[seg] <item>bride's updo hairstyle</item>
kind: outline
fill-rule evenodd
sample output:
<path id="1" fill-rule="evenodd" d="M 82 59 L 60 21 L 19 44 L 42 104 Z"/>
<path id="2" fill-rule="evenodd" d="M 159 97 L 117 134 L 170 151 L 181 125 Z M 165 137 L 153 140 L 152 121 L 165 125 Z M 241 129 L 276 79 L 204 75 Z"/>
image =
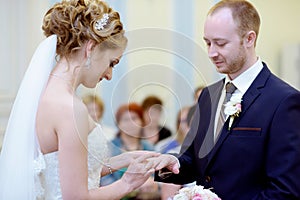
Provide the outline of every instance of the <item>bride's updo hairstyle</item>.
<path id="1" fill-rule="evenodd" d="M 94 40 L 101 48 L 105 49 L 125 48 L 127 44 L 127 39 L 124 35 L 123 25 L 120 19 L 119 13 L 115 11 L 104 2 L 100 0 L 62 0 L 62 2 L 56 4 L 45 14 L 42 29 L 47 37 L 54 34 L 57 34 L 57 55 L 62 56 L 68 56 L 75 51 L 84 45 L 85 42 L 89 40 Z"/>

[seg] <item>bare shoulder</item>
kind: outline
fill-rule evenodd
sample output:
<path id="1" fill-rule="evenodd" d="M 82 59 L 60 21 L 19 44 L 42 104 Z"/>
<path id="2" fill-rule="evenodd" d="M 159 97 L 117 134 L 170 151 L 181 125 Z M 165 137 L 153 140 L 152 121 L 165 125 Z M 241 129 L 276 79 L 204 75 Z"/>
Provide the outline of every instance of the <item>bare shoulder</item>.
<path id="1" fill-rule="evenodd" d="M 87 109 L 83 102 L 82 103 L 81 99 L 75 96 L 69 96 L 65 101 L 61 101 L 57 106 L 56 111 L 58 116 L 55 120 L 56 127 L 58 131 L 66 132 L 66 130 L 74 131 L 78 132 L 79 130 L 83 135 L 86 131 L 88 134 L 89 126 L 89 117 Z"/>
<path id="2" fill-rule="evenodd" d="M 85 126 L 88 131 L 89 127 L 89 118 L 88 112 L 86 107 L 79 97 L 70 94 L 52 95 L 47 95 L 43 96 L 40 102 L 37 118 L 37 126 L 38 132 L 46 132 L 45 134 L 52 132 L 58 132 L 56 133 L 63 132 L 63 133 L 70 132 L 73 128 L 73 131 L 79 128 L 84 128 Z"/>

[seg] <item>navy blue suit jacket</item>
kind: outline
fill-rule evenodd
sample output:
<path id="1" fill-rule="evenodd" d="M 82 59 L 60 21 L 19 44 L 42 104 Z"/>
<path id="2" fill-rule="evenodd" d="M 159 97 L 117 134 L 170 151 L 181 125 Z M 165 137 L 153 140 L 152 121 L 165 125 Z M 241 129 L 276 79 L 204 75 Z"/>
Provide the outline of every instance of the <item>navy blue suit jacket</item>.
<path id="1" fill-rule="evenodd" d="M 179 174 L 162 180 L 156 176 L 156 181 L 170 182 L 180 184 L 196 181 L 198 184 L 203 185 L 207 188 L 213 188 L 213 191 L 217 193 L 222 200 L 256 200 L 260 199 L 277 200 L 300 199 L 300 92 L 290 86 L 271 73 L 264 63 L 264 67 L 244 95 L 242 102 L 242 111 L 239 117 L 235 119 L 230 130 L 228 130 L 228 120 L 226 121 L 221 133 L 220 137 L 215 145 L 213 141 L 214 119 L 217 106 L 224 83 L 224 79 L 204 89 L 201 94 L 198 101 L 198 108 L 195 114 L 191 129 L 185 140 L 179 155 L 177 155 L 181 165 Z"/>

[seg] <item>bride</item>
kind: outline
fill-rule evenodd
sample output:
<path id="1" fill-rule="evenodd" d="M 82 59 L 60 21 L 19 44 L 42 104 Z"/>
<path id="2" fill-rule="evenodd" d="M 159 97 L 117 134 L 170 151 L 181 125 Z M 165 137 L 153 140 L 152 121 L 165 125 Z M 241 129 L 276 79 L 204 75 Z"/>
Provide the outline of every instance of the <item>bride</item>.
<path id="1" fill-rule="evenodd" d="M 107 4 L 99 0 L 86 1 L 82 0 L 65 0 L 54 5 L 45 15 L 42 28 L 47 37 L 36 50 L 19 89 L 9 120 L 4 140 L 0 161 L 0 199 L 66 199 L 120 199 L 128 193 L 142 185 L 154 171 L 153 167 L 146 160 L 158 155 L 153 152 L 137 152 L 125 153 L 108 159 L 106 152 L 108 148 L 100 126 L 92 120 L 83 102 L 75 93 L 77 87 L 81 84 L 89 88 L 95 87 L 97 83 L 104 79 L 111 80 L 113 67 L 119 62 L 127 44 L 119 14 L 111 9 Z M 129 168 L 120 180 L 108 186 L 98 187 L 101 177 L 123 167 Z"/>

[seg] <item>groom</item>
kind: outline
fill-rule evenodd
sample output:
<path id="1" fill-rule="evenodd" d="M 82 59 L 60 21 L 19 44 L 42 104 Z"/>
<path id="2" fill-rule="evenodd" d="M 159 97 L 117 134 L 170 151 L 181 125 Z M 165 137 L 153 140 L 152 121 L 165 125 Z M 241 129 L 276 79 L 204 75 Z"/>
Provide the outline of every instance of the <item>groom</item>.
<path id="1" fill-rule="evenodd" d="M 224 79 L 203 89 L 198 101 L 198 109 L 195 114 L 191 130 L 186 138 L 179 155 L 162 155 L 155 161 L 158 163 L 156 177 L 156 181 L 169 182 L 181 184 L 195 181 L 199 184 L 211 189 L 223 200 L 256 200 L 260 199 L 279 200 L 300 199 L 300 92 L 290 86 L 271 73 L 267 66 L 256 54 L 255 49 L 260 23 L 260 19 L 256 9 L 249 2 L 242 0 L 223 0 L 218 3 L 209 11 L 204 28 L 204 39 L 207 45 L 208 55 L 216 67 L 217 71 L 227 75 Z M 225 96 L 232 96 L 238 100 L 234 104 L 239 104 L 239 96 L 241 96 L 241 110 L 233 110 L 232 114 L 224 111 Z M 231 91 L 225 89 L 226 84 L 231 83 Z M 166 169 L 174 173 L 167 173 Z M 221 124 L 220 132 L 218 125 Z"/>

